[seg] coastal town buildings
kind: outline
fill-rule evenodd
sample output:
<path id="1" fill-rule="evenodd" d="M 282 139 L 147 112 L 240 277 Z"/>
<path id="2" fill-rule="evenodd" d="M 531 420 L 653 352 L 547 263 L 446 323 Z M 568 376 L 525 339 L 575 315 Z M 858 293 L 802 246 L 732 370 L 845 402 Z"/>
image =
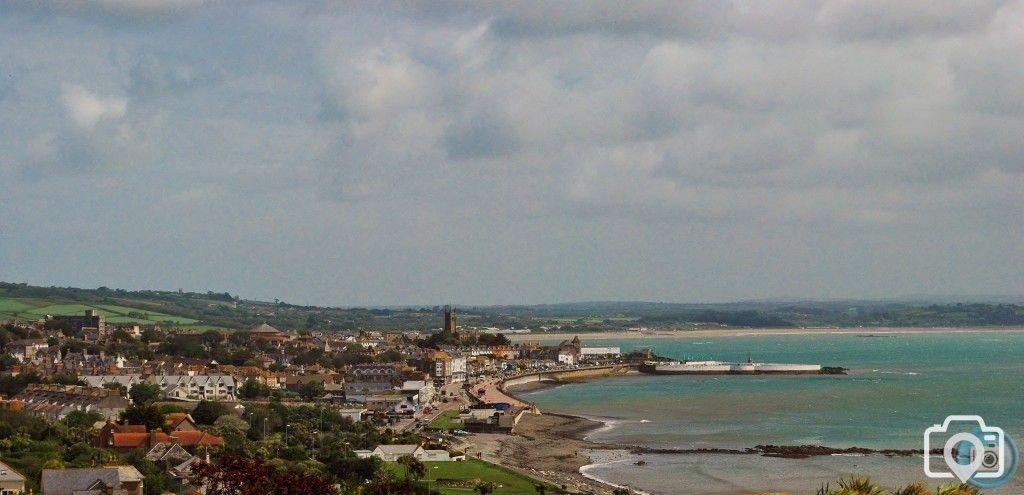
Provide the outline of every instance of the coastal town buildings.
<path id="1" fill-rule="evenodd" d="M 418 445 L 412 444 L 410 445 L 380 445 L 371 450 L 358 452 L 361 457 L 377 457 L 386 462 L 397 462 L 402 456 L 411 456 L 423 462 L 445 462 L 454 460 L 446 450 L 435 450 L 425 449 Z"/>
<path id="2" fill-rule="evenodd" d="M 144 495 L 144 477 L 134 466 L 116 466 L 112 467 L 92 468 L 42 469 L 41 484 L 42 495 Z"/>
<path id="3" fill-rule="evenodd" d="M 109 448 L 122 453 L 126 453 L 135 450 L 149 451 L 159 444 L 166 443 L 175 444 L 187 449 L 194 449 L 198 447 L 221 446 L 226 443 L 223 438 L 200 429 L 188 413 L 172 413 L 165 416 L 164 428 L 157 430 L 148 431 L 145 425 L 119 424 L 109 420 L 98 430 L 95 441 L 95 446 L 103 448 Z"/>
<path id="4" fill-rule="evenodd" d="M 402 378 L 397 365 L 391 364 L 360 364 L 351 367 L 345 380 L 344 386 L 345 396 L 347 400 L 359 402 L 366 402 L 368 396 L 393 391 L 395 386 L 401 383 Z"/>
<path id="5" fill-rule="evenodd" d="M 106 318 L 95 309 L 87 309 L 83 314 L 75 315 L 60 315 L 52 316 L 52 320 L 56 321 L 73 333 L 80 333 L 87 329 L 92 329 L 98 331 L 106 331 Z"/>
<path id="6" fill-rule="evenodd" d="M 0 407 L 8 409 L 23 411 L 52 421 L 61 420 L 74 411 L 94 412 L 105 418 L 117 418 L 131 403 L 121 395 L 119 391 L 102 388 L 65 385 L 54 385 L 32 384 L 11 399 L 0 401 Z"/>
<path id="7" fill-rule="evenodd" d="M 163 375 L 119 374 L 117 375 L 83 375 L 78 377 L 92 387 L 102 387 L 109 384 L 116 384 L 128 391 L 134 386 L 141 383 L 154 384 L 160 386 L 166 399 L 186 401 L 210 400 L 217 401 L 236 401 L 237 383 L 234 377 L 230 375 Z"/>
<path id="8" fill-rule="evenodd" d="M 19 495 L 25 492 L 25 484 L 26 480 L 25 476 L 0 460 L 0 495 Z"/>
<path id="9" fill-rule="evenodd" d="M 37 339 L 20 339 L 9 342 L 6 346 L 7 353 L 22 363 L 36 359 L 37 353 L 41 355 L 40 351 L 46 350 L 49 346 L 46 339 L 39 338 Z"/>
<path id="10" fill-rule="evenodd" d="M 418 363 L 418 369 L 428 374 L 433 378 L 435 386 L 439 387 L 454 383 L 460 383 L 466 381 L 466 357 L 457 353 L 451 353 L 440 350 L 427 350 Z"/>
<path id="11" fill-rule="evenodd" d="M 263 344 L 279 348 L 283 346 L 295 338 L 295 335 L 281 331 L 266 323 L 262 323 L 251 328 L 246 332 L 253 342 L 259 344 Z"/>

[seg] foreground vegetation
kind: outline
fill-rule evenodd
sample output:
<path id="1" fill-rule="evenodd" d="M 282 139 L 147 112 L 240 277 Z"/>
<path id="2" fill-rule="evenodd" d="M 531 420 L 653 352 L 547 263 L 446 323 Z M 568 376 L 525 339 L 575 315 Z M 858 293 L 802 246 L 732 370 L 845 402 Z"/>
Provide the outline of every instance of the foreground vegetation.
<path id="1" fill-rule="evenodd" d="M 966 484 L 952 484 L 940 485 L 934 490 L 930 489 L 923 481 L 908 485 L 894 488 L 890 491 L 872 482 L 869 478 L 852 476 L 847 479 L 841 479 L 834 487 L 829 484 L 825 484 L 817 491 L 817 495 L 981 495 L 981 491 L 977 488 Z"/>

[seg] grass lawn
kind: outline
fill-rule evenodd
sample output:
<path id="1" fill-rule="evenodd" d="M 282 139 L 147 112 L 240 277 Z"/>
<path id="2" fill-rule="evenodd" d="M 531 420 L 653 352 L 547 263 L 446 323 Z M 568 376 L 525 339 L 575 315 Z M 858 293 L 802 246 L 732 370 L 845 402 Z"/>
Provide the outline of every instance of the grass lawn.
<path id="1" fill-rule="evenodd" d="M 464 424 L 456 418 L 458 415 L 458 411 L 454 410 L 450 410 L 443 413 L 430 422 L 426 428 L 443 430 L 464 429 Z"/>
<path id="2" fill-rule="evenodd" d="M 494 493 L 501 495 L 524 494 L 535 494 L 535 481 L 528 477 L 494 464 L 475 459 L 469 459 L 465 461 L 453 462 L 425 462 L 431 481 L 431 487 L 446 495 L 465 495 L 475 493 L 473 487 L 461 488 L 443 486 L 444 480 L 470 480 L 489 481 L 498 485 Z M 392 470 L 397 476 L 404 476 L 404 467 L 397 463 L 387 463 L 388 468 Z M 550 485 L 547 493 L 554 493 L 556 488 Z M 426 477 L 420 482 L 426 485 Z"/>

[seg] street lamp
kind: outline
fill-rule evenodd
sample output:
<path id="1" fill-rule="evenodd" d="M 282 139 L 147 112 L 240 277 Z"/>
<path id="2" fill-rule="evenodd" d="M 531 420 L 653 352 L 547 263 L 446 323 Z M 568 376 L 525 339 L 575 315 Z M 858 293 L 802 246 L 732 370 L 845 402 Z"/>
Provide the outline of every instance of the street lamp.
<path id="1" fill-rule="evenodd" d="M 290 424 L 286 424 L 285 427 L 285 445 L 287 448 L 289 444 L 288 439 L 288 431 L 290 427 Z"/>
<path id="2" fill-rule="evenodd" d="M 430 470 L 427 470 L 428 491 L 428 494 L 431 490 L 431 483 Z M 432 470 L 433 469 L 438 469 L 439 466 L 433 466 Z"/>
<path id="3" fill-rule="evenodd" d="M 264 420 L 263 436 L 263 440 L 266 440 L 267 434 L 267 429 L 268 417 L 265 417 Z"/>

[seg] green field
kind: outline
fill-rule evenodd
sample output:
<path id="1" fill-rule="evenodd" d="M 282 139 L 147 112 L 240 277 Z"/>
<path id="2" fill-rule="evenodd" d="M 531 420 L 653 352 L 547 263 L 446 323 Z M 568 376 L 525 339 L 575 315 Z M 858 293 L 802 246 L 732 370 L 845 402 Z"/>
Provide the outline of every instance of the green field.
<path id="1" fill-rule="evenodd" d="M 167 324 L 185 327 L 200 327 L 197 320 L 131 307 L 104 304 L 94 305 L 74 303 L 56 303 L 50 300 L 27 298 L 10 298 L 0 296 L 0 319 L 10 318 L 31 319 L 37 319 L 49 315 L 79 315 L 90 309 L 94 309 L 104 316 L 109 323 L 118 324 L 131 324 L 146 325 Z"/>
<path id="2" fill-rule="evenodd" d="M 458 416 L 458 411 L 454 410 L 446 411 L 431 421 L 426 427 L 432 429 L 444 430 L 463 429 L 465 424 L 455 418 Z"/>
<path id="3" fill-rule="evenodd" d="M 497 465 L 475 459 L 470 459 L 459 462 L 425 462 L 426 467 L 432 488 L 445 495 L 462 495 L 476 493 L 472 487 L 465 488 L 444 486 L 444 480 L 468 480 L 489 481 L 495 483 L 497 487 L 494 493 L 502 495 L 523 494 L 532 494 L 536 493 L 534 480 L 526 476 Z M 397 463 L 387 463 L 388 468 L 392 470 L 397 476 L 404 476 L 404 467 Z M 554 486 L 549 486 L 548 493 L 555 493 Z M 427 484 L 426 477 L 419 482 Z"/>

